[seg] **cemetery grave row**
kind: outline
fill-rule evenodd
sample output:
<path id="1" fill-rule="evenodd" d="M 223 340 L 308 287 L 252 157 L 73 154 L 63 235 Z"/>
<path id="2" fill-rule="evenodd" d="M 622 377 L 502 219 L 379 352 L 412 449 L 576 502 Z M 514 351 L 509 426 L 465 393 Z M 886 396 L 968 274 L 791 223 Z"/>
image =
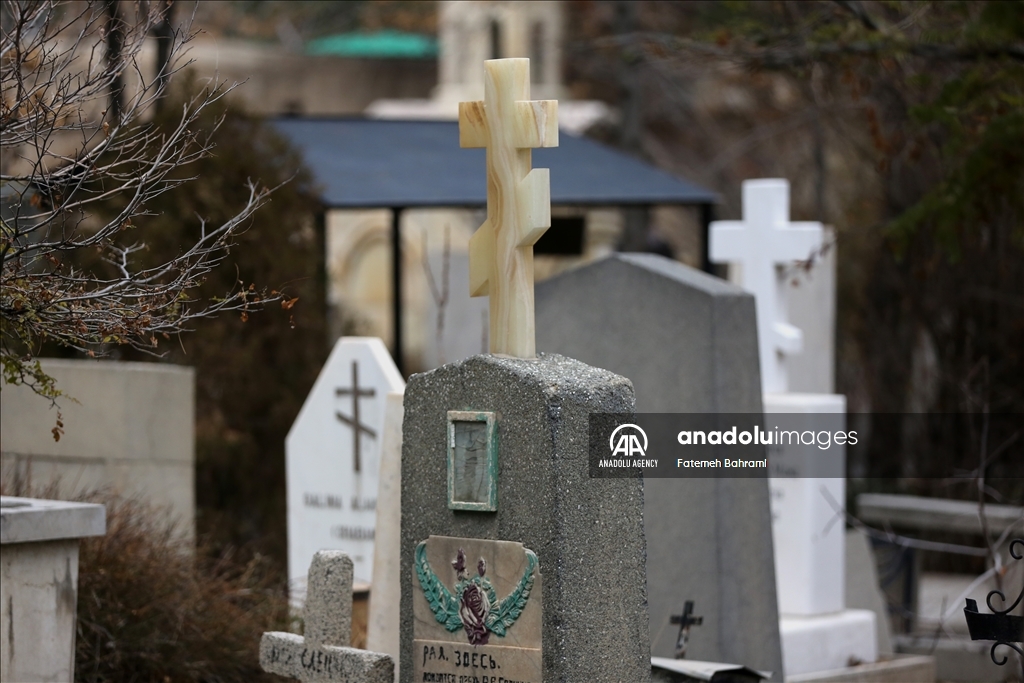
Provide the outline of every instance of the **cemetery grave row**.
<path id="1" fill-rule="evenodd" d="M 301 602 L 305 569 L 311 563 L 306 637 L 267 633 L 260 657 L 266 669 L 304 680 L 501 681 L 643 681 L 651 677 L 652 661 L 718 662 L 754 680 L 812 673 L 877 659 L 876 613 L 844 606 L 844 526 L 822 501 L 845 499 L 842 479 L 593 479 L 590 475 L 588 420 L 593 413 L 693 412 L 844 414 L 842 395 L 786 393 L 786 355 L 799 350 L 800 331 L 787 323 L 781 263 L 805 257 L 822 244 L 820 224 L 788 224 L 788 185 L 782 180 L 744 184 L 744 222 L 712 226 L 712 256 L 741 262 L 755 294 L 656 255 L 619 254 L 547 281 L 533 288 L 531 247 L 550 224 L 547 172 L 530 167 L 529 148 L 557 145 L 557 103 L 530 101 L 528 59 L 485 62 L 485 100 L 460 106 L 460 144 L 487 148 L 488 212 L 471 245 L 471 293 L 490 297 L 490 352 L 413 376 L 406 387 L 379 340 L 344 339 L 336 346 L 289 437 L 289 570 Z M 325 625 L 323 595 L 346 593 L 353 576 L 373 585 L 370 644 L 382 653 L 349 651 L 345 624 Z M 353 560 L 317 551 L 325 547 L 346 549 Z M 365 533 L 333 533 L 337 528 L 378 530 Z"/>

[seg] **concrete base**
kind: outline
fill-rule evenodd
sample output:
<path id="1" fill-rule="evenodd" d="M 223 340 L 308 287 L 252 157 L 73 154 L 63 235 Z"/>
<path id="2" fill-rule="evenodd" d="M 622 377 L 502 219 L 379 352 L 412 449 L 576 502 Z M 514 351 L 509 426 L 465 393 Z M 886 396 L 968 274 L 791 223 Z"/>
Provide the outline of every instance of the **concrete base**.
<path id="1" fill-rule="evenodd" d="M 874 613 L 867 610 L 846 610 L 837 613 L 811 617 L 783 615 L 780 619 L 780 631 L 784 668 L 787 677 L 816 672 L 843 669 L 856 664 L 875 662 L 878 658 Z"/>
<path id="2" fill-rule="evenodd" d="M 0 682 L 45 681 L 60 682 L 73 680 L 76 626 L 79 541 L 82 537 L 101 535 L 105 532 L 105 509 L 99 505 L 9 497 L 0 497 L 0 636 Z"/>
<path id="3" fill-rule="evenodd" d="M 76 622 L 79 540 L 60 541 L 11 545 L 4 545 L 0 562 L 0 600 L 3 606 L 0 633 L 3 652 L 0 661 L 0 678 L 4 681 L 73 681 Z"/>
<path id="4" fill-rule="evenodd" d="M 935 671 L 935 661 L 932 657 L 920 655 L 896 655 L 883 661 L 849 667 L 843 669 L 785 677 L 785 683 L 932 683 L 936 680 Z"/>

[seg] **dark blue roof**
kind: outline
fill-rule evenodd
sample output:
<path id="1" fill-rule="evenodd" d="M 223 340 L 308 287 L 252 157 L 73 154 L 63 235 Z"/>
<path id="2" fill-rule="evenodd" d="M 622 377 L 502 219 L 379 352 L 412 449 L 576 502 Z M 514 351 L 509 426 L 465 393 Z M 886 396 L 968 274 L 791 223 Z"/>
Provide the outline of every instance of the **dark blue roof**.
<path id="1" fill-rule="evenodd" d="M 353 118 L 332 119 L 278 118 L 271 123 L 303 152 L 306 162 L 323 191 L 321 200 L 330 208 L 379 207 L 478 206 L 486 205 L 485 150 L 459 148 L 458 123 L 446 121 L 402 121 Z M 533 150 L 533 167 L 550 169 L 552 205 L 698 204 L 716 202 L 719 197 L 709 190 L 673 176 L 646 163 L 591 140 L 560 132 L 560 147 Z"/>

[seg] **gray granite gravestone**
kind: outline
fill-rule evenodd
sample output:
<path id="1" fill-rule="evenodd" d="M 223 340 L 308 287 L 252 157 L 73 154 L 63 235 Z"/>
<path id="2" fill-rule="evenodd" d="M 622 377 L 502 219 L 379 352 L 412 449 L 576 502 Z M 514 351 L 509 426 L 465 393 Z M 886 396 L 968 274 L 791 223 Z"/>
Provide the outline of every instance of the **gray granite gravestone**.
<path id="1" fill-rule="evenodd" d="M 385 654 L 351 648 L 353 564 L 349 556 L 340 551 L 317 551 L 308 571 L 308 588 L 304 609 L 305 636 L 281 632 L 267 632 L 263 634 L 260 646 L 260 665 L 265 671 L 309 683 L 392 683 L 394 676 L 394 665 L 391 657 Z"/>
<path id="2" fill-rule="evenodd" d="M 566 682 L 647 681 L 650 675 L 649 640 L 644 576 L 643 483 L 641 479 L 589 479 L 587 418 L 591 412 L 633 413 L 634 395 L 628 379 L 561 356 L 543 355 L 533 361 L 483 354 L 412 377 L 406 387 L 402 469 L 402 511 L 401 680 L 561 681 Z"/>
<path id="3" fill-rule="evenodd" d="M 537 349 L 565 354 L 630 378 L 636 391 L 638 413 L 758 413 L 762 410 L 754 298 L 735 286 L 659 255 L 617 254 L 536 285 Z M 673 658 L 677 630 L 668 621 L 691 599 L 704 622 L 690 631 L 687 658 L 739 664 L 781 676 L 782 668 L 767 479 L 646 479 L 644 518 L 647 544 L 647 586 L 650 609 L 651 655 Z"/>

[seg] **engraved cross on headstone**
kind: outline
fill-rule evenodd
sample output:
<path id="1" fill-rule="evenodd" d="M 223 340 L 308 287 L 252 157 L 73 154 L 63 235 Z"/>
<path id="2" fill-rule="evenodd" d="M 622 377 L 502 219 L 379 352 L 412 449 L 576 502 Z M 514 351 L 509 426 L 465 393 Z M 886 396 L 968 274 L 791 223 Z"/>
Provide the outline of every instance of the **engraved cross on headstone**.
<path id="1" fill-rule="evenodd" d="M 360 388 L 358 382 L 358 365 L 357 361 L 352 361 L 352 387 L 348 389 L 336 388 L 336 397 L 352 396 L 353 407 L 351 418 L 336 410 L 337 419 L 352 428 L 353 438 L 353 464 L 355 472 L 359 472 L 361 467 L 360 444 L 361 434 L 365 434 L 371 438 L 376 438 L 376 431 L 360 422 L 360 410 L 359 399 L 363 397 L 369 398 L 375 396 L 375 390 L 371 388 Z"/>
<path id="2" fill-rule="evenodd" d="M 264 632 L 260 646 L 260 665 L 267 672 L 300 680 L 304 683 L 339 682 L 350 683 L 393 683 L 395 665 L 389 655 L 351 648 L 352 594 L 353 566 L 350 558 L 341 551 L 319 551 L 314 557 L 308 575 L 308 590 L 304 610 L 305 637 L 290 633 L 278 632 Z"/>
<path id="3" fill-rule="evenodd" d="M 786 322 L 786 281 L 780 267 L 812 256 L 823 244 L 823 228 L 820 222 L 789 222 L 789 183 L 784 179 L 744 180 L 742 187 L 743 221 L 715 221 L 710 226 L 710 259 L 715 262 L 736 262 L 742 266 L 742 287 L 755 295 L 755 304 L 762 385 L 763 392 L 786 392 L 788 385 L 784 362 L 784 355 L 799 353 L 802 349 L 802 334 L 800 329 Z"/>
<path id="4" fill-rule="evenodd" d="M 557 100 L 530 101 L 529 59 L 493 59 L 485 62 L 485 100 L 459 103 L 460 146 L 466 148 L 486 147 L 487 183 L 487 219 L 470 239 L 470 296 L 490 295 L 490 352 L 528 359 L 536 356 L 535 341 L 533 246 L 550 225 L 550 190 L 548 169 L 531 169 L 531 148 L 558 146 Z"/>

